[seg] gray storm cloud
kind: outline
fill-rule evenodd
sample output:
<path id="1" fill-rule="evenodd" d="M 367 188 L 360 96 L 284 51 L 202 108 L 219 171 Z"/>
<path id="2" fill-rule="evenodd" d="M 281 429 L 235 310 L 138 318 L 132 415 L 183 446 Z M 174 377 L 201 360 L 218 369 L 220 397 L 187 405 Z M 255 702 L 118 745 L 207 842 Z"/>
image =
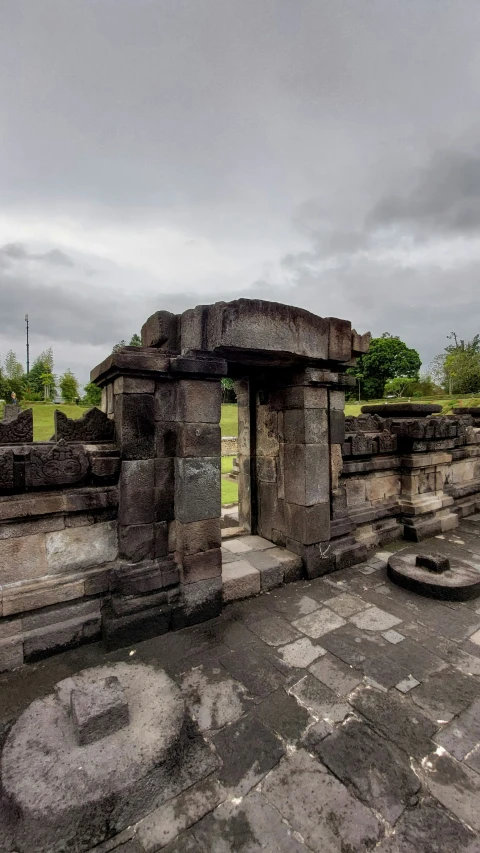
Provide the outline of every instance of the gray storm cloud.
<path id="1" fill-rule="evenodd" d="M 323 314 L 347 317 L 361 330 L 398 333 L 419 349 L 425 364 L 442 349 L 453 324 L 465 339 L 477 332 L 480 204 L 480 129 L 477 117 L 480 88 L 480 10 L 477 0 L 440 3 L 436 0 L 267 0 L 251 4 L 240 0 L 101 0 L 41 0 L 0 4 L 0 247 L 0 351 L 21 346 L 24 312 L 34 315 L 39 347 L 49 340 L 68 356 L 68 344 L 75 346 L 77 362 L 87 374 L 95 353 L 137 330 L 148 313 L 162 306 L 176 311 L 200 302 L 249 295 L 289 302 Z M 177 236 L 165 268 L 166 231 Z"/>

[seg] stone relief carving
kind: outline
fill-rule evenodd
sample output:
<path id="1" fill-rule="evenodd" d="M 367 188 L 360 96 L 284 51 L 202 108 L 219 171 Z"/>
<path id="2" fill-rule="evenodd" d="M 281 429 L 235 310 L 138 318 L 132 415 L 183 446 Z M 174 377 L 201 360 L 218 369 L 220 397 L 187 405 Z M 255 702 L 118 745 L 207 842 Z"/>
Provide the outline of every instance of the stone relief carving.
<path id="1" fill-rule="evenodd" d="M 27 489 L 50 486 L 54 487 L 80 483 L 86 477 L 89 467 L 89 461 L 83 447 L 70 447 L 62 440 L 53 446 L 33 446 L 25 463 L 25 481 Z"/>
<path id="2" fill-rule="evenodd" d="M 0 449 L 0 490 L 5 490 L 12 489 L 14 484 L 14 474 L 13 451 L 9 449 Z"/>
<path id="3" fill-rule="evenodd" d="M 17 415 L 13 417 L 9 414 L 7 418 L 0 421 L 0 444 L 19 444 L 33 442 L 33 412 L 31 408 L 25 410 L 19 410 Z"/>
<path id="4" fill-rule="evenodd" d="M 92 408 L 85 413 L 80 419 L 70 419 L 62 412 L 56 409 L 54 414 L 55 422 L 55 437 L 57 441 L 64 439 L 67 442 L 78 442 L 93 443 L 114 441 L 114 421 L 107 417 L 107 415 L 98 408 Z"/>

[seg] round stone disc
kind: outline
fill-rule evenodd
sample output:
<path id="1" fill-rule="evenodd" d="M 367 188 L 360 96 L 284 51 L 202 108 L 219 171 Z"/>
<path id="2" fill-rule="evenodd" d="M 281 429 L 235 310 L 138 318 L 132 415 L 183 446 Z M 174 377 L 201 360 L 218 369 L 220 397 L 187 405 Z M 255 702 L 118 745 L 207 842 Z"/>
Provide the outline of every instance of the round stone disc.
<path id="1" fill-rule="evenodd" d="M 388 559 L 387 572 L 389 578 L 400 586 L 422 595 L 440 599 L 461 601 L 475 598 L 480 595 L 480 572 L 465 562 L 450 558 L 450 569 L 437 573 L 416 565 L 417 552 L 404 554 L 398 553 Z"/>
<path id="2" fill-rule="evenodd" d="M 185 707 L 179 688 L 163 671 L 141 664 L 117 663 L 83 671 L 57 684 L 54 693 L 33 702 L 23 713 L 10 731 L 2 753 L 2 786 L 9 799 L 18 807 L 21 815 L 19 850 L 27 852 L 84 851 L 104 839 L 113 828 L 118 831 L 126 826 L 158 796 L 178 769 L 187 737 Z M 118 678 L 128 703 L 129 724 L 86 745 L 78 745 L 70 712 L 71 690 L 91 690 L 96 681 L 100 683 L 111 676 Z"/>

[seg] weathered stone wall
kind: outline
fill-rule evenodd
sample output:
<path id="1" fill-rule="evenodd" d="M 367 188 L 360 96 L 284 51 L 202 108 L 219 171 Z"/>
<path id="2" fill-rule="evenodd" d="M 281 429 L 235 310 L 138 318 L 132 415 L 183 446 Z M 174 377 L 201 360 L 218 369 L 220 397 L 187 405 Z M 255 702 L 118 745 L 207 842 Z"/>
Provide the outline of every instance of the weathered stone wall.
<path id="1" fill-rule="evenodd" d="M 457 415 L 428 417 L 382 417 L 366 413 L 357 418 L 345 417 L 346 438 L 342 448 L 342 471 L 336 482 L 332 482 L 332 535 L 331 550 L 336 554 L 336 566 L 357 562 L 366 556 L 368 548 L 399 538 L 416 541 L 431 535 L 440 534 L 457 526 L 459 517 L 475 512 L 480 508 L 480 430 L 472 425 L 472 418 Z"/>

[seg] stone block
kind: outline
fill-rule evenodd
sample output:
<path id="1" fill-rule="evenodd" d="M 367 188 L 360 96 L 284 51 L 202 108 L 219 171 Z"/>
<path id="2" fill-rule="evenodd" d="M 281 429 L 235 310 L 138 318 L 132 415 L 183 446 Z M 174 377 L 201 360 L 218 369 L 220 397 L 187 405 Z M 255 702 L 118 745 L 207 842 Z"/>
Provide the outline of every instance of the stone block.
<path id="1" fill-rule="evenodd" d="M 206 519 L 220 517 L 221 513 L 220 478 L 220 457 L 206 457 L 204 458 L 181 458 L 175 459 L 175 515 L 178 520 L 185 523 Z"/>
<path id="2" fill-rule="evenodd" d="M 277 459 L 280 457 L 257 456 L 255 461 L 256 467 L 256 475 L 258 480 L 265 482 L 274 483 L 277 479 Z"/>
<path id="3" fill-rule="evenodd" d="M 177 455 L 180 457 L 208 457 L 221 455 L 222 450 L 220 425 L 196 423 L 187 423 L 185 424 L 179 424 L 177 435 Z"/>
<path id="4" fill-rule="evenodd" d="M 330 448 L 331 485 L 332 491 L 338 489 L 338 488 L 343 467 L 343 461 L 341 449 L 341 446 L 337 444 L 332 444 Z"/>
<path id="5" fill-rule="evenodd" d="M 119 484 L 120 488 L 119 503 L 119 523 L 123 525 L 133 524 L 150 523 L 155 520 L 154 486 L 155 482 L 155 463 L 153 459 L 140 460 L 123 460 Z"/>
<path id="6" fill-rule="evenodd" d="M 225 602 L 249 597 L 260 593 L 260 572 L 244 559 L 226 564 L 223 568 L 222 572 L 223 598 Z"/>
<path id="7" fill-rule="evenodd" d="M 331 552 L 328 542 L 321 542 L 317 544 L 305 545 L 292 538 L 287 538 L 287 548 L 291 551 L 301 556 L 306 578 L 313 579 L 328 574 L 335 570 L 335 557 Z"/>
<path id="8" fill-rule="evenodd" d="M 351 323 L 347 321 L 336 318 L 328 318 L 329 326 L 329 352 L 328 356 L 330 360 L 342 362 L 347 362 L 351 360 L 352 354 L 352 338 Z"/>
<path id="9" fill-rule="evenodd" d="M 329 500 L 330 488 L 330 474 L 329 470 L 330 464 L 328 448 L 318 444 L 307 445 L 294 443 L 284 445 L 285 475 L 285 501 L 299 505 L 308 506 Z"/>
<path id="10" fill-rule="evenodd" d="M 31 614 L 25 614 L 21 620 L 14 620 L 21 623 L 21 628 L 24 633 L 31 633 L 43 628 L 52 628 L 53 625 L 68 623 L 76 621 L 87 621 L 100 618 L 101 601 L 98 598 L 93 600 L 83 600 L 72 603 L 62 603 L 54 607 L 43 609 Z"/>
<path id="11" fill-rule="evenodd" d="M 336 390 L 334 391 L 330 390 L 329 393 L 329 406 L 330 410 L 339 411 L 344 413 L 345 407 L 345 395 L 344 391 L 340 391 Z"/>
<path id="12" fill-rule="evenodd" d="M 222 573 L 222 563 L 221 550 L 220 547 L 194 554 L 183 556 L 182 563 L 181 579 L 184 584 L 189 584 L 213 578 L 220 577 Z"/>
<path id="13" fill-rule="evenodd" d="M 154 558 L 162 557 L 167 555 L 169 550 L 168 535 L 168 521 L 155 522 L 153 526 L 154 538 Z"/>
<path id="14" fill-rule="evenodd" d="M 326 502 L 307 507 L 285 502 L 285 528 L 287 536 L 297 540 L 306 545 L 311 545 L 315 543 L 327 541 L 330 537 L 330 503 Z"/>
<path id="15" fill-rule="evenodd" d="M 221 547 L 221 526 L 220 517 L 187 523 L 177 522 L 176 529 L 176 550 L 185 555 L 189 555 Z"/>
<path id="16" fill-rule="evenodd" d="M 120 394 L 115 397 L 115 422 L 117 442 L 120 447 L 123 459 L 130 460 L 136 460 L 149 459 L 155 455 L 155 434 L 154 401 L 153 395 L 142 393 L 140 394 Z"/>
<path id="17" fill-rule="evenodd" d="M 173 422 L 177 421 L 177 395 L 178 385 L 176 381 L 161 381 L 156 383 L 154 410 L 155 414 L 155 420 L 160 421 Z"/>
<path id="18" fill-rule="evenodd" d="M 248 406 L 242 406 L 238 405 L 238 442 L 237 451 L 239 455 L 248 456 L 250 455 L 250 410 Z"/>
<path id="19" fill-rule="evenodd" d="M 260 573 L 260 586 L 262 591 L 269 590 L 279 586 L 284 582 L 284 573 L 283 564 L 271 555 L 272 548 L 267 551 L 251 551 L 246 556 L 247 561 L 255 567 Z"/>
<path id="20" fill-rule="evenodd" d="M 149 379 L 132 376 L 123 376 L 116 378 L 113 384 L 113 394 L 154 394 L 155 390 L 155 382 L 153 379 Z"/>
<path id="21" fill-rule="evenodd" d="M 350 478 L 346 480 L 345 484 L 347 499 L 347 506 L 350 507 L 365 503 L 366 499 L 366 483 L 364 479 L 353 479 Z"/>
<path id="22" fill-rule="evenodd" d="M 173 626 L 175 630 L 204 621 L 218 616 L 222 608 L 222 581 L 221 577 L 214 578 L 184 585 L 182 591 L 182 609 L 172 614 Z"/>
<path id="23" fill-rule="evenodd" d="M 84 593 L 84 580 L 59 583 L 38 586 L 38 588 L 18 589 L 5 587 L 3 595 L 3 615 L 6 616 L 46 607 L 63 602 L 83 597 Z"/>
<path id="24" fill-rule="evenodd" d="M 102 622 L 102 638 L 108 650 L 125 647 L 164 634 L 170 630 L 172 619 L 172 609 L 171 605 L 148 606 L 148 596 L 145 596 L 145 609 L 117 617 L 108 606 L 104 610 Z"/>
<path id="25" fill-rule="evenodd" d="M 26 489 L 64 486 L 74 484 L 80 484 L 86 480 L 89 469 L 89 459 L 82 445 L 68 445 L 62 438 L 58 443 L 50 445 L 31 445 L 25 459 L 25 485 Z"/>
<path id="26" fill-rule="evenodd" d="M 327 410 L 317 408 L 315 409 L 291 409 L 287 410 L 283 413 L 284 425 L 284 438 L 286 442 L 301 444 L 321 444 L 326 447 L 328 446 L 328 427 Z"/>
<path id="27" fill-rule="evenodd" d="M 143 594 L 156 591 L 170 584 L 171 574 L 178 580 L 178 569 L 171 558 L 155 560 L 142 565 L 138 565 L 133 563 L 127 564 L 113 570 L 110 575 L 110 591 L 126 596 Z"/>
<path id="28" fill-rule="evenodd" d="M 0 449 L 0 492 L 5 491 L 12 490 L 14 486 L 14 460 L 12 448 L 6 448 L 4 449 Z"/>
<path id="29" fill-rule="evenodd" d="M 256 409 L 256 455 L 269 457 L 278 455 L 279 449 L 278 426 L 278 413 L 266 405 L 258 405 Z"/>
<path id="30" fill-rule="evenodd" d="M 33 409 L 20 410 L 18 406 L 18 412 L 14 416 L 0 421 L 0 445 L 5 444 L 21 444 L 33 442 Z"/>
<path id="31" fill-rule="evenodd" d="M 10 639 L 0 640 L 0 672 L 9 671 L 14 669 L 22 665 L 24 661 L 23 652 L 23 644 L 22 639 L 14 638 Z"/>
<path id="32" fill-rule="evenodd" d="M 78 617 L 62 622 L 56 622 L 26 633 L 24 639 L 24 655 L 26 663 L 39 660 L 56 653 L 99 639 L 101 632 L 101 625 L 100 612 L 96 615 Z"/>
<path id="33" fill-rule="evenodd" d="M 299 580 L 303 577 L 303 562 L 300 556 L 282 547 L 276 547 L 271 549 L 269 553 L 282 565 L 284 577 L 284 582 L 287 583 Z"/>
<path id="34" fill-rule="evenodd" d="M 118 731 L 129 723 L 128 701 L 119 681 L 116 676 L 109 676 L 103 679 L 80 688 L 75 688 L 71 690 L 70 705 L 71 716 L 76 740 L 80 746 L 92 743 Z"/>
<path id="35" fill-rule="evenodd" d="M 46 575 L 49 571 L 46 557 L 45 538 L 44 534 L 36 534 L 20 538 L 13 538 L 0 540 L 0 585 L 36 578 Z"/>
<path id="36" fill-rule="evenodd" d="M 282 531 L 285 525 L 284 510 L 284 501 L 278 498 L 277 487 L 275 483 L 269 483 L 258 480 L 257 485 L 258 532 L 264 539 L 272 540 L 272 530 L 275 529 Z M 240 517 L 243 523 L 243 513 Z"/>
<path id="37" fill-rule="evenodd" d="M 182 315 L 182 349 L 186 343 L 195 349 L 206 348 L 211 349 L 224 348 L 250 352 L 271 353 L 274 358 L 278 352 L 316 359 L 328 359 L 328 321 L 302 309 L 276 303 L 249 299 L 240 299 L 229 303 L 221 302 L 208 306 L 200 306 Z"/>
<path id="38" fill-rule="evenodd" d="M 174 462 L 173 458 L 156 458 L 154 465 L 155 499 L 155 520 L 160 521 L 169 521 L 173 519 L 174 515 L 174 496 L 175 490 L 174 467 Z"/>
<path id="39" fill-rule="evenodd" d="M 221 413 L 221 385 L 220 380 L 211 381 L 199 380 L 179 380 L 178 385 L 177 407 L 178 421 L 192 423 L 206 423 L 219 424 Z"/>
<path id="40" fill-rule="evenodd" d="M 64 413 L 59 410 L 54 410 L 54 421 L 55 437 L 57 442 L 62 439 L 68 442 L 98 443 L 113 441 L 115 436 L 115 426 L 113 421 L 103 412 L 98 408 L 95 407 L 85 412 L 81 418 L 68 418 Z M 107 413 L 108 411 L 108 394 L 107 396 Z"/>
<path id="41" fill-rule="evenodd" d="M 345 440 L 345 417 L 343 411 L 334 410 L 330 410 L 329 414 L 330 436 L 330 443 L 335 444 L 342 444 Z"/>
<path id="42" fill-rule="evenodd" d="M 104 485 L 116 483 L 119 476 L 121 464 L 120 458 L 115 456 L 94 456 L 90 458 L 92 482 L 96 485 Z"/>
<path id="43" fill-rule="evenodd" d="M 137 525 L 121 525 L 118 532 L 119 552 L 121 556 L 134 562 L 138 562 L 145 559 L 152 559 L 155 555 L 155 549 L 154 524 L 139 524 Z"/>
<path id="44" fill-rule="evenodd" d="M 115 560 L 118 554 L 117 531 L 117 523 L 113 521 L 83 527 L 71 528 L 46 534 L 45 541 L 48 573 L 70 572 L 111 562 Z"/>
<path id="45" fill-rule="evenodd" d="M 356 331 L 357 330 L 352 329 L 352 339 L 351 343 L 352 355 L 355 356 L 361 355 L 367 353 L 369 349 L 371 339 L 371 335 L 370 331 L 360 336 Z"/>
<path id="46" fill-rule="evenodd" d="M 164 310 L 156 312 L 147 319 L 141 330 L 142 346 L 147 347 L 155 347 L 168 352 L 174 352 L 178 351 L 178 316 L 170 312 Z"/>
<path id="47" fill-rule="evenodd" d="M 106 414 L 111 418 L 114 414 L 114 402 L 113 383 L 110 382 L 106 387 Z"/>
<path id="48" fill-rule="evenodd" d="M 284 409 L 328 409 L 328 392 L 326 388 L 314 386 L 302 385 L 286 387 L 280 394 L 279 403 L 279 408 Z"/>

